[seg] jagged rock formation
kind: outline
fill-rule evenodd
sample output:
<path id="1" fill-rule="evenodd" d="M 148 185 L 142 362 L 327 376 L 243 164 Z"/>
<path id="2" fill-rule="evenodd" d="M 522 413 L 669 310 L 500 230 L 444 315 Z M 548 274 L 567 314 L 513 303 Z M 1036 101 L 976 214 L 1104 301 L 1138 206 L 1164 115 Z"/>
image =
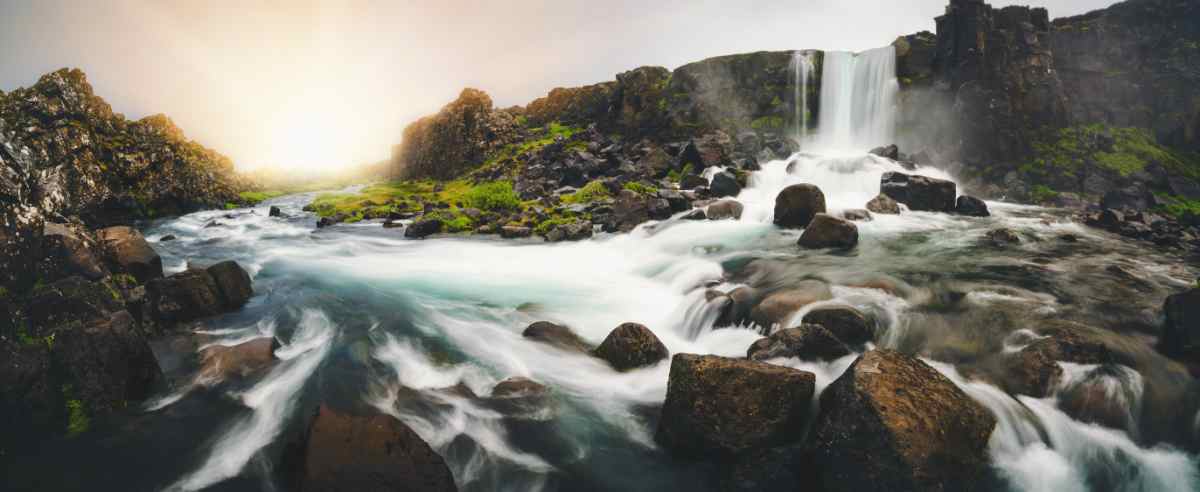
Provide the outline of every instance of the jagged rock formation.
<path id="1" fill-rule="evenodd" d="M 487 154 L 517 139 L 517 119 L 510 110 L 494 110 L 491 98 L 484 91 L 468 88 L 463 90 L 458 98 L 441 109 L 439 113 L 419 119 L 405 128 L 402 144 L 396 148 L 395 162 L 405 163 L 395 169 L 394 174 L 399 177 L 426 177 L 444 179 L 454 177 L 474 165 L 481 163 Z"/>

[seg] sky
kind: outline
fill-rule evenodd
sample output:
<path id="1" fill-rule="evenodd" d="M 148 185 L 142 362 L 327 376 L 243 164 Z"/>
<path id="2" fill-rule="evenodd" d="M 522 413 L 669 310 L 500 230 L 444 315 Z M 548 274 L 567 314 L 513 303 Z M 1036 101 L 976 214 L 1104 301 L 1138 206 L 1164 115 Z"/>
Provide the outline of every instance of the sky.
<path id="1" fill-rule="evenodd" d="M 164 112 L 191 138 L 232 157 L 241 170 L 268 165 L 300 170 L 326 169 L 386 159 L 407 122 L 436 111 L 466 87 L 485 89 L 500 107 L 527 103 L 556 87 L 584 85 L 614 79 L 616 73 L 644 65 L 675 67 L 712 56 L 762 50 L 822 49 L 859 51 L 888 44 L 899 35 L 935 28 L 933 18 L 942 13 L 948 0 L 871 0 L 619 1 L 571 0 L 539 1 L 296 1 L 0 0 L 0 91 L 31 85 L 40 75 L 66 66 L 83 69 L 97 93 L 130 119 Z M 1031 0 L 1019 3 L 1049 8 L 1051 17 L 1075 15 L 1107 6 L 1112 0 Z M 1014 2 L 992 1 L 997 8 Z"/>

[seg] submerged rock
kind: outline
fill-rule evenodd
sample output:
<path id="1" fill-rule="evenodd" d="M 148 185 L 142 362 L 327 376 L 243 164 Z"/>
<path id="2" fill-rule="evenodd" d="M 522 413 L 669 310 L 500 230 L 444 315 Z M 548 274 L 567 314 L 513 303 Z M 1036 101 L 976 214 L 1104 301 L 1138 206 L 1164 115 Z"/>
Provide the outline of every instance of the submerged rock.
<path id="1" fill-rule="evenodd" d="M 707 218 L 710 220 L 740 219 L 744 208 L 740 202 L 730 199 L 724 199 L 709 205 L 706 211 Z"/>
<path id="2" fill-rule="evenodd" d="M 667 349 L 652 331 L 643 325 L 635 323 L 624 323 L 612 331 L 601 344 L 594 351 L 594 355 L 606 361 L 619 371 L 624 371 L 653 365 L 668 357 L 669 353 Z"/>
<path id="3" fill-rule="evenodd" d="M 539 321 L 531 324 L 523 331 L 522 336 L 533 340 L 551 345 L 565 350 L 586 353 L 590 353 L 593 347 L 565 326 L 545 321 Z"/>
<path id="4" fill-rule="evenodd" d="M 1168 296 L 1163 305 L 1164 319 L 1159 345 L 1161 351 L 1167 355 L 1186 358 L 1191 361 L 1200 362 L 1200 288 L 1193 288 L 1188 291 Z"/>
<path id="5" fill-rule="evenodd" d="M 342 412 L 323 404 L 299 442 L 293 444 L 290 455 L 285 458 L 284 474 L 291 489 L 301 491 L 339 491 L 344 490 L 381 491 L 431 491 L 451 492 L 457 490 L 453 476 L 443 459 L 410 428 L 395 418 L 374 410 L 365 410 L 360 413 Z"/>
<path id="6" fill-rule="evenodd" d="M 874 340 L 874 331 L 867 319 L 860 311 L 848 306 L 828 306 L 815 308 L 804 315 L 802 323 L 819 325 L 828 330 L 841 341 L 851 347 L 858 348 Z"/>
<path id="7" fill-rule="evenodd" d="M 280 346 L 278 342 L 274 337 L 263 337 L 232 346 L 213 345 L 204 349 L 199 352 L 201 367 L 200 371 L 203 376 L 224 379 L 232 377 L 242 378 L 263 370 L 273 364 L 276 359 L 273 351 Z"/>
<path id="8" fill-rule="evenodd" d="M 1142 383 L 1140 375 L 1127 367 L 1111 364 L 1098 366 L 1064 388 L 1057 395 L 1059 408 L 1076 420 L 1125 431 L 1136 437 L 1138 429 L 1137 419 L 1141 417 Z"/>
<path id="9" fill-rule="evenodd" d="M 750 317 L 762 330 L 764 334 L 769 333 L 774 326 L 787 321 L 791 315 L 811 303 L 832 299 L 832 293 L 827 283 L 816 280 L 804 280 L 789 288 L 774 292 L 762 299 L 750 312 Z"/>
<path id="10" fill-rule="evenodd" d="M 794 357 L 803 360 L 833 360 L 851 353 L 848 347 L 832 333 L 820 325 L 812 324 L 803 324 L 797 327 L 777 330 L 768 337 L 756 341 L 747 349 L 747 359 L 760 361 L 776 358 L 789 358 Z"/>
<path id="11" fill-rule="evenodd" d="M 1001 246 L 1013 244 L 1017 244 L 1021 242 L 1020 237 L 1012 230 L 1005 228 L 1000 228 L 991 230 L 985 233 L 986 240 L 995 246 Z"/>
<path id="12" fill-rule="evenodd" d="M 708 220 L 707 214 L 704 209 L 694 209 L 681 217 L 681 220 Z"/>
<path id="13" fill-rule="evenodd" d="M 986 204 L 983 200 L 966 195 L 962 195 L 957 198 L 955 209 L 955 213 L 959 215 L 981 217 L 989 217 L 990 213 Z"/>
<path id="14" fill-rule="evenodd" d="M 1068 362 L 1080 364 L 1102 364 L 1114 362 L 1114 357 L 1111 351 L 1103 342 L 1089 338 L 1078 330 L 1071 329 L 1072 324 L 1067 323 L 1064 329 L 1056 329 L 1042 334 L 1048 336 L 1034 341 L 1015 353 L 1006 355 L 1005 364 L 1007 375 L 1005 383 L 1006 389 L 1012 393 L 1029 395 L 1040 398 L 1049 395 L 1062 378 L 1063 370 L 1058 362 Z"/>
<path id="15" fill-rule="evenodd" d="M 817 186 L 810 184 L 797 184 L 786 187 L 777 195 L 774 210 L 774 224 L 782 228 L 806 228 L 816 215 L 826 211 L 826 203 L 824 194 Z"/>
<path id="16" fill-rule="evenodd" d="M 880 194 L 868 202 L 865 207 L 868 211 L 879 214 L 899 214 L 900 210 L 898 202 L 886 195 Z"/>
<path id="17" fill-rule="evenodd" d="M 677 354 L 672 359 L 666 399 L 663 405 L 655 440 L 673 454 L 693 458 L 725 458 L 752 450 L 783 444 L 800 439 L 815 388 L 815 376 L 811 373 L 755 361 L 707 355 Z"/>
<path id="18" fill-rule="evenodd" d="M 814 425 L 813 448 L 817 471 L 826 491 L 969 490 L 979 488 L 979 479 L 988 473 L 987 443 L 996 421 L 988 410 L 968 396 L 947 378 L 918 359 L 888 350 L 874 350 L 864 354 L 821 394 L 819 414 Z"/>
<path id="19" fill-rule="evenodd" d="M 899 151 L 898 146 L 894 144 L 890 144 L 890 145 L 878 147 L 871 150 L 868 152 L 871 154 L 886 158 L 894 161 L 899 160 Z"/>
<path id="20" fill-rule="evenodd" d="M 852 249 L 858 244 L 858 230 L 856 225 L 852 222 L 822 213 L 815 216 L 802 234 L 797 243 L 801 247 L 811 249 L 831 248 L 842 249 Z"/>
<path id="21" fill-rule="evenodd" d="M 956 186 L 953 182 L 944 180 L 917 175 L 912 175 L 896 172 L 885 172 L 881 179 L 881 194 L 886 195 L 916 211 L 954 212 L 956 204 Z"/>

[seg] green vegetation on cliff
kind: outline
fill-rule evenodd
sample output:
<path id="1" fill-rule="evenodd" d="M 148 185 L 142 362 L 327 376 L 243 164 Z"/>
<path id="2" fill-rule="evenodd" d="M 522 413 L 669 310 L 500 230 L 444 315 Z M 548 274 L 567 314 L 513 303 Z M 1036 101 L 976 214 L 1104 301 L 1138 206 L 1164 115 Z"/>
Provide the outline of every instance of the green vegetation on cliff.
<path id="1" fill-rule="evenodd" d="M 1158 163 L 1168 170 L 1193 178 L 1200 178 L 1200 163 L 1194 162 L 1192 158 L 1159 144 L 1147 129 L 1128 127 L 1109 127 L 1101 123 L 1060 129 L 1050 137 L 1034 143 L 1035 159 L 1020 168 L 1024 172 L 1039 175 L 1077 177 L 1077 173 L 1086 166 L 1090 165 L 1125 176 L 1144 170 L 1150 163 Z"/>
<path id="2" fill-rule="evenodd" d="M 511 182 L 505 180 L 489 182 L 474 185 L 463 179 L 441 182 L 429 180 L 395 181 L 370 185 L 356 193 L 325 193 L 316 197 L 309 207 L 320 217 L 345 216 L 347 222 L 355 222 L 366 219 L 385 218 L 395 213 L 415 213 L 423 211 L 425 204 L 449 204 L 448 208 L 437 211 L 438 217 L 448 224 L 465 228 L 470 225 L 470 219 L 461 215 L 461 209 L 474 208 L 482 211 L 495 212 L 519 210 L 523 205 Z"/>
<path id="3" fill-rule="evenodd" d="M 590 182 L 574 193 L 561 196 L 561 202 L 569 204 L 585 204 L 612 197 L 602 181 L 596 180 Z"/>
<path id="4" fill-rule="evenodd" d="M 583 128 L 561 124 L 555 121 L 541 127 L 528 129 L 525 138 L 518 142 L 507 144 L 490 155 L 469 174 L 501 174 L 512 177 L 523 167 L 525 158 L 529 153 L 536 152 L 553 143 L 560 137 L 565 140 L 569 140 L 578 133 L 582 132 Z M 568 143 L 568 147 L 582 144 L 578 142 Z"/>

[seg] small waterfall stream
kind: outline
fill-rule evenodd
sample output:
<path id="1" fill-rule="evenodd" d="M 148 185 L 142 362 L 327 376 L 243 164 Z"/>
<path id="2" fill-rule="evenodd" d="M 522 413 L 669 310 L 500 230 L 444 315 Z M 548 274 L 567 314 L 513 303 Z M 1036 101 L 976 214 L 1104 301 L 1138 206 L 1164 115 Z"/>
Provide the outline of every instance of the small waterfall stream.
<path id="1" fill-rule="evenodd" d="M 795 51 L 791 61 L 792 72 L 794 125 L 796 126 L 795 134 L 798 142 L 805 143 L 808 139 L 809 127 L 811 115 L 809 105 L 809 85 L 815 72 L 815 65 L 813 59 L 813 53 L 809 51 Z"/>

